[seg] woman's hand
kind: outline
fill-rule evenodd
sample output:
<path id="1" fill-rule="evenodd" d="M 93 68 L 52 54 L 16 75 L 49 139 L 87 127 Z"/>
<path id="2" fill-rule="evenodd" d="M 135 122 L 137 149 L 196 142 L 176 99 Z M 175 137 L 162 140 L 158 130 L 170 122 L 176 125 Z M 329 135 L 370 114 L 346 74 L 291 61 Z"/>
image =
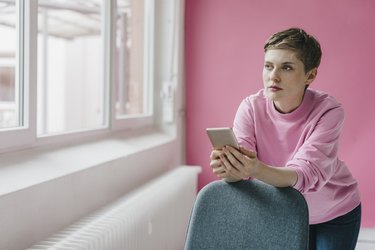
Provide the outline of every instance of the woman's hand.
<path id="1" fill-rule="evenodd" d="M 221 159 L 222 155 L 224 155 L 224 154 L 223 150 L 219 150 L 215 149 L 211 152 L 210 158 L 211 160 L 210 165 L 214 174 L 225 181 L 229 182 L 233 182 L 241 180 L 241 178 L 236 178 L 226 171 L 226 168 Z"/>
<path id="2" fill-rule="evenodd" d="M 234 177 L 236 179 L 246 179 L 250 177 L 254 177 L 259 169 L 260 163 L 255 152 L 250 151 L 243 148 L 242 147 L 238 150 L 230 146 L 225 146 L 222 151 L 222 154 L 219 156 L 226 173 L 230 176 Z"/>
<path id="3" fill-rule="evenodd" d="M 222 154 L 220 154 L 220 159 L 224 168 L 226 175 L 238 180 L 242 179 L 246 179 L 250 177 L 255 178 L 269 184 L 277 187 L 281 187 L 294 186 L 298 179 L 296 170 L 290 167 L 275 167 L 267 165 L 260 161 L 257 157 L 256 153 L 242 148 L 238 150 L 229 146 L 227 146 L 222 149 Z"/>

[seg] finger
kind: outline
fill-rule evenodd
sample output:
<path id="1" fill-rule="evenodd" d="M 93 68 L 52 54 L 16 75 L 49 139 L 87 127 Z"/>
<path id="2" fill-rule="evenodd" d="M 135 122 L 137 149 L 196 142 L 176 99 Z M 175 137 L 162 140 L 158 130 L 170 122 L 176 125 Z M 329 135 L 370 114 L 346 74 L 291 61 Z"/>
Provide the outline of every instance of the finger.
<path id="1" fill-rule="evenodd" d="M 224 151 L 227 161 L 228 160 L 231 164 L 231 165 L 237 168 L 241 167 L 238 165 L 242 163 L 235 157 L 235 156 L 231 151 L 227 150 Z"/>
<path id="2" fill-rule="evenodd" d="M 220 159 L 221 159 L 222 163 L 225 168 L 225 170 L 230 177 L 232 177 L 242 179 L 240 171 L 229 161 L 225 155 L 222 155 Z"/>
<path id="3" fill-rule="evenodd" d="M 234 164 L 235 163 L 239 163 L 243 165 L 245 165 L 246 157 L 243 153 L 239 152 L 237 149 L 227 146 L 229 147 L 225 147 L 224 152 L 227 156 L 229 160 Z M 228 157 L 230 155 L 232 155 L 232 157 Z"/>
<path id="4" fill-rule="evenodd" d="M 215 175 L 221 178 L 227 177 L 228 175 L 224 168 L 217 168 L 219 169 L 215 169 L 213 172 Z"/>
<path id="5" fill-rule="evenodd" d="M 232 155 L 229 153 L 224 153 L 224 154 L 220 156 L 220 159 L 222 164 L 225 168 L 229 170 L 229 169 L 234 168 L 233 164 L 233 160 L 231 160 L 228 158 Z M 233 159 L 233 156 L 232 157 Z"/>
<path id="6" fill-rule="evenodd" d="M 231 164 L 237 169 L 236 175 L 241 177 L 242 178 L 246 178 L 249 176 L 248 171 L 248 164 L 257 159 L 255 158 L 250 158 L 247 156 L 243 154 L 236 149 L 231 147 L 229 147 L 223 150 L 226 153 L 226 157 Z"/>
<path id="7" fill-rule="evenodd" d="M 211 155 L 210 153 L 210 158 L 213 159 L 218 159 L 221 154 L 223 153 L 222 150 L 212 150 Z"/>
<path id="8" fill-rule="evenodd" d="M 226 172 L 225 168 L 223 167 L 219 167 L 221 168 L 216 168 L 211 171 L 216 175 L 222 174 Z"/>
<path id="9" fill-rule="evenodd" d="M 211 160 L 210 164 L 211 168 L 218 168 L 222 166 L 222 163 L 220 159 L 216 160 L 215 158 L 215 160 Z"/>
<path id="10" fill-rule="evenodd" d="M 215 167 L 212 167 L 212 172 L 217 176 L 221 178 L 224 176 L 225 178 L 226 176 L 226 170 L 224 166 L 224 164 L 223 166 L 220 162 L 220 165 L 216 165 Z"/>
<path id="11" fill-rule="evenodd" d="M 210 167 L 212 168 L 212 172 L 216 175 L 222 174 L 226 171 L 224 166 L 221 160 L 219 159 L 217 160 L 212 160 L 210 163 Z"/>

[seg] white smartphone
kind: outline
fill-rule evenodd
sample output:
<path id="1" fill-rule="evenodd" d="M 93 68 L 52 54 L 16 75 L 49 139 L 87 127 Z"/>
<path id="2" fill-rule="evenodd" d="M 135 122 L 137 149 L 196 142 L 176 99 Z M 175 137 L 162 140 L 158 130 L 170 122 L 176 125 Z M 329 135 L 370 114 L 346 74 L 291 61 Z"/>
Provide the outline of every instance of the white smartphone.
<path id="1" fill-rule="evenodd" d="M 227 145 L 233 146 L 234 147 L 238 149 L 239 145 L 237 141 L 233 131 L 232 128 L 228 127 L 222 127 L 220 128 L 207 128 L 206 130 L 209 138 L 214 149 L 220 149 Z"/>

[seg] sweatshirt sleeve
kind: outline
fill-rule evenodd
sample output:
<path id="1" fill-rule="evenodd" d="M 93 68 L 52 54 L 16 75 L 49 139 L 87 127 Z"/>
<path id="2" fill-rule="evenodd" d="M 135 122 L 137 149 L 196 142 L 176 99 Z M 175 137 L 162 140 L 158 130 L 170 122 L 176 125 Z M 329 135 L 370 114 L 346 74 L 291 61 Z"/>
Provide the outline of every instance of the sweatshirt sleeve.
<path id="1" fill-rule="evenodd" d="M 233 130 L 240 145 L 241 146 L 251 151 L 256 152 L 256 145 L 253 116 L 253 110 L 251 105 L 250 98 L 245 98 L 241 103 L 236 113 L 234 121 Z"/>
<path id="2" fill-rule="evenodd" d="M 339 140 L 344 118 L 344 110 L 339 106 L 326 111 L 320 118 L 316 124 L 313 130 L 291 160 L 287 162 L 287 166 L 295 169 L 298 175 L 298 179 L 294 187 L 295 188 L 303 193 L 319 191 L 321 187 L 323 187 L 336 171 L 337 166 L 339 166 L 337 157 Z"/>

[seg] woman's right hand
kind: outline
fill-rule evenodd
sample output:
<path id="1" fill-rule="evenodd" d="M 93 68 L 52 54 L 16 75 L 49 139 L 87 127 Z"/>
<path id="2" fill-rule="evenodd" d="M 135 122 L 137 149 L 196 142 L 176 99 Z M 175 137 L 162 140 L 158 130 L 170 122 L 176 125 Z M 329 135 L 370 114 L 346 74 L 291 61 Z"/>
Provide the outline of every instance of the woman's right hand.
<path id="1" fill-rule="evenodd" d="M 232 176 L 226 171 L 226 167 L 225 166 L 222 162 L 220 158 L 220 157 L 224 155 L 223 150 L 213 149 L 210 156 L 211 162 L 210 160 L 210 165 L 212 169 L 213 173 L 221 179 L 227 182 L 234 182 L 239 181 L 241 180 L 237 178 Z"/>

